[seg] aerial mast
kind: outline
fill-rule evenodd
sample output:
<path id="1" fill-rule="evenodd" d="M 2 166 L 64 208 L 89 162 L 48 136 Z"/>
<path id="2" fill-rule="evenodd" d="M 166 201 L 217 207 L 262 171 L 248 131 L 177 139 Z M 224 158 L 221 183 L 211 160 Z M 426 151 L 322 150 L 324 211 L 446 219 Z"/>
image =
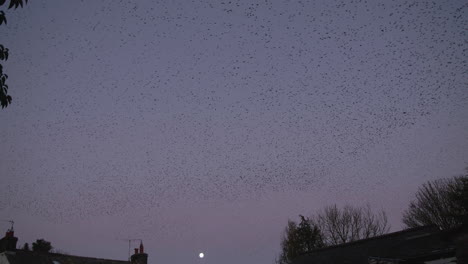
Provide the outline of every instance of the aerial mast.
<path id="1" fill-rule="evenodd" d="M 9 222 L 11 225 L 10 229 L 7 231 L 13 232 L 14 230 L 14 221 L 12 220 L 2 220 L 4 219 L 0 220 L 1 221 L 5 222 Z"/>
<path id="2" fill-rule="evenodd" d="M 142 244 L 142 239 L 127 239 L 128 241 L 128 259 L 130 262 L 131 258 L 131 242 L 134 241 L 140 241 L 140 247 Z"/>

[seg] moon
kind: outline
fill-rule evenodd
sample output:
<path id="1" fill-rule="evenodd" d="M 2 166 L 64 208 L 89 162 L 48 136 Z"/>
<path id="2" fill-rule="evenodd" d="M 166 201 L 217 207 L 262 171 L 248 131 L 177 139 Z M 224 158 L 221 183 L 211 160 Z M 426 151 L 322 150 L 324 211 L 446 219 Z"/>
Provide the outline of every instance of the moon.
<path id="1" fill-rule="evenodd" d="M 202 251 L 200 254 L 199 252 L 199 257 L 200 259 L 204 258 L 204 254 Z"/>

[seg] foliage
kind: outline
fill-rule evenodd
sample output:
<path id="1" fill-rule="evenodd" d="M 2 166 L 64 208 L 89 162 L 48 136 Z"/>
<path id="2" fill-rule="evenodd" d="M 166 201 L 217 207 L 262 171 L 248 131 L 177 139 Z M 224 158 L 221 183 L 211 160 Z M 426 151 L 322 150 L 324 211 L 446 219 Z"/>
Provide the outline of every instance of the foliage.
<path id="1" fill-rule="evenodd" d="M 7 24 L 6 16 L 5 15 L 4 11 L 0 11 L 0 25 L 4 23 Z"/>
<path id="2" fill-rule="evenodd" d="M 369 206 L 363 207 L 355 207 L 348 205 L 341 209 L 334 205 L 325 208 L 317 213 L 314 217 L 308 218 L 300 215 L 301 221 L 298 225 L 293 221 L 288 221 L 284 236 L 281 242 L 281 252 L 276 262 L 279 264 L 287 264 L 292 263 L 293 259 L 306 253 L 322 247 L 336 245 L 385 234 L 389 231 L 389 226 L 387 223 L 387 217 L 384 210 L 377 214 L 373 214 Z"/>
<path id="3" fill-rule="evenodd" d="M 326 207 L 314 217 L 314 221 L 321 231 L 323 235 L 325 244 L 329 246 L 341 244 L 385 234 L 389 231 L 389 226 L 387 222 L 387 217 L 385 212 L 383 211 L 377 214 L 373 214 L 369 206 L 363 207 L 355 207 L 348 205 L 340 209 L 335 205 Z"/>
<path id="4" fill-rule="evenodd" d="M 279 264 L 287 264 L 292 263 L 292 260 L 298 256 L 302 255 L 315 249 L 323 247 L 324 245 L 321 232 L 309 219 L 304 217 L 305 216 L 300 215 L 301 220 L 299 224 L 297 224 L 293 221 L 289 220 L 287 226 L 285 230 L 285 234 L 281 242 L 282 251 L 277 262 Z"/>
<path id="5" fill-rule="evenodd" d="M 26 251 L 30 251 L 29 244 L 27 243 L 26 242 L 23 246 L 22 250 Z"/>
<path id="6" fill-rule="evenodd" d="M 39 239 L 32 243 L 32 245 L 33 251 L 40 252 L 48 252 L 53 248 L 51 245 L 51 243 L 43 239 Z"/>
<path id="7" fill-rule="evenodd" d="M 3 67 L 0 63 L 0 104 L 2 108 L 4 108 L 11 104 L 12 98 L 8 93 L 8 86 L 6 83 L 6 81 L 8 77 L 7 75 L 3 73 Z M 6 61 L 8 58 L 8 48 L 6 48 L 2 45 L 0 45 L 0 60 L 2 60 Z M 9 9 L 13 7 L 16 9 L 16 8 L 20 6 L 23 7 L 23 0 L 10 0 L 9 3 Z M 0 11 L 0 25 L 4 23 L 6 26 L 7 22 L 6 17 L 4 11 Z M 0 6 L 4 5 L 6 2 L 6 0 L 0 0 Z M 24 0 L 24 4 L 28 2 L 28 0 Z"/>
<path id="8" fill-rule="evenodd" d="M 3 73 L 3 67 L 0 63 L 0 103 L 2 107 L 3 108 L 9 106 L 7 105 L 11 103 L 12 98 L 8 94 L 8 86 L 6 83 L 6 81 L 8 77 L 8 75 Z M 5 49 L 3 45 L 0 45 L 0 60 L 7 60 L 8 58 L 8 50 L 6 47 Z"/>
<path id="9" fill-rule="evenodd" d="M 409 208 L 403 214 L 403 222 L 408 228 L 429 225 L 435 225 L 442 229 L 448 229 L 456 227 L 462 224 L 466 219 L 468 212 L 468 167 L 465 175 L 425 182 L 418 190 L 416 194 L 416 199 L 410 202 Z"/>
<path id="10" fill-rule="evenodd" d="M 23 0 L 10 0 L 9 7 L 8 7 L 9 9 L 13 7 L 15 7 L 15 9 L 20 6 L 23 7 Z M 6 3 L 6 0 L 0 0 L 0 6 L 1 6 Z M 28 1 L 29 0 L 24 0 L 25 5 Z"/>

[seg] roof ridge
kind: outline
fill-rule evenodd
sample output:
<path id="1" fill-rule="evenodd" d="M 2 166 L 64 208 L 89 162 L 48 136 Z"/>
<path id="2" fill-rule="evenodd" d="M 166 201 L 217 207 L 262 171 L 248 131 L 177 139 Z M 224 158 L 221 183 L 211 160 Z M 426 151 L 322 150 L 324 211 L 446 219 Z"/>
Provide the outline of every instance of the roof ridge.
<path id="1" fill-rule="evenodd" d="M 411 232 L 428 229 L 426 230 L 432 230 L 437 231 L 433 233 L 440 232 L 440 231 L 437 226 L 433 225 L 428 225 L 430 226 L 424 226 L 412 228 L 409 228 L 390 233 L 388 233 L 381 235 L 367 238 L 353 241 L 331 246 L 320 248 L 315 249 L 303 255 L 313 254 L 311 253 L 313 253 L 327 250 L 336 248 L 343 247 L 355 244 L 363 243 L 368 241 L 389 237 L 400 235 L 403 233 Z"/>
<path id="2" fill-rule="evenodd" d="M 28 251 L 20 249 L 17 249 L 16 252 L 32 253 L 33 254 L 42 255 L 47 256 L 45 255 L 60 256 L 66 257 L 83 258 L 97 260 L 116 261 L 125 262 L 129 263 L 129 261 L 127 260 L 121 260 L 105 258 L 92 257 L 75 255 L 69 254 L 60 253 L 50 252 L 44 252 L 32 251 Z"/>

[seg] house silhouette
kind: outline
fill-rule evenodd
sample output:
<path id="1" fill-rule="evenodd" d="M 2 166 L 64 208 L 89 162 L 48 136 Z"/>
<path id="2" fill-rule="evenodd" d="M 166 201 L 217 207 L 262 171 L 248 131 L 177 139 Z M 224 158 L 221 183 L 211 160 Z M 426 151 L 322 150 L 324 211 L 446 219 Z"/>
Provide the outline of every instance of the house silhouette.
<path id="1" fill-rule="evenodd" d="M 424 226 L 400 231 L 379 236 L 334 246 L 317 249 L 310 252 L 295 259 L 292 264 L 398 264 L 433 264 L 468 263 L 468 232 L 466 226 L 461 227 L 449 230 L 441 230 L 434 226 Z"/>
<path id="2" fill-rule="evenodd" d="M 14 232 L 12 228 L 7 231 L 5 236 L 0 241 L 0 263 L 3 264 L 147 264 L 148 256 L 144 251 L 143 243 L 140 243 L 140 248 L 135 248 L 135 253 L 131 256 L 130 261 L 116 260 L 96 258 L 53 253 L 21 250 L 16 248 L 18 238 L 14 236 Z"/>

